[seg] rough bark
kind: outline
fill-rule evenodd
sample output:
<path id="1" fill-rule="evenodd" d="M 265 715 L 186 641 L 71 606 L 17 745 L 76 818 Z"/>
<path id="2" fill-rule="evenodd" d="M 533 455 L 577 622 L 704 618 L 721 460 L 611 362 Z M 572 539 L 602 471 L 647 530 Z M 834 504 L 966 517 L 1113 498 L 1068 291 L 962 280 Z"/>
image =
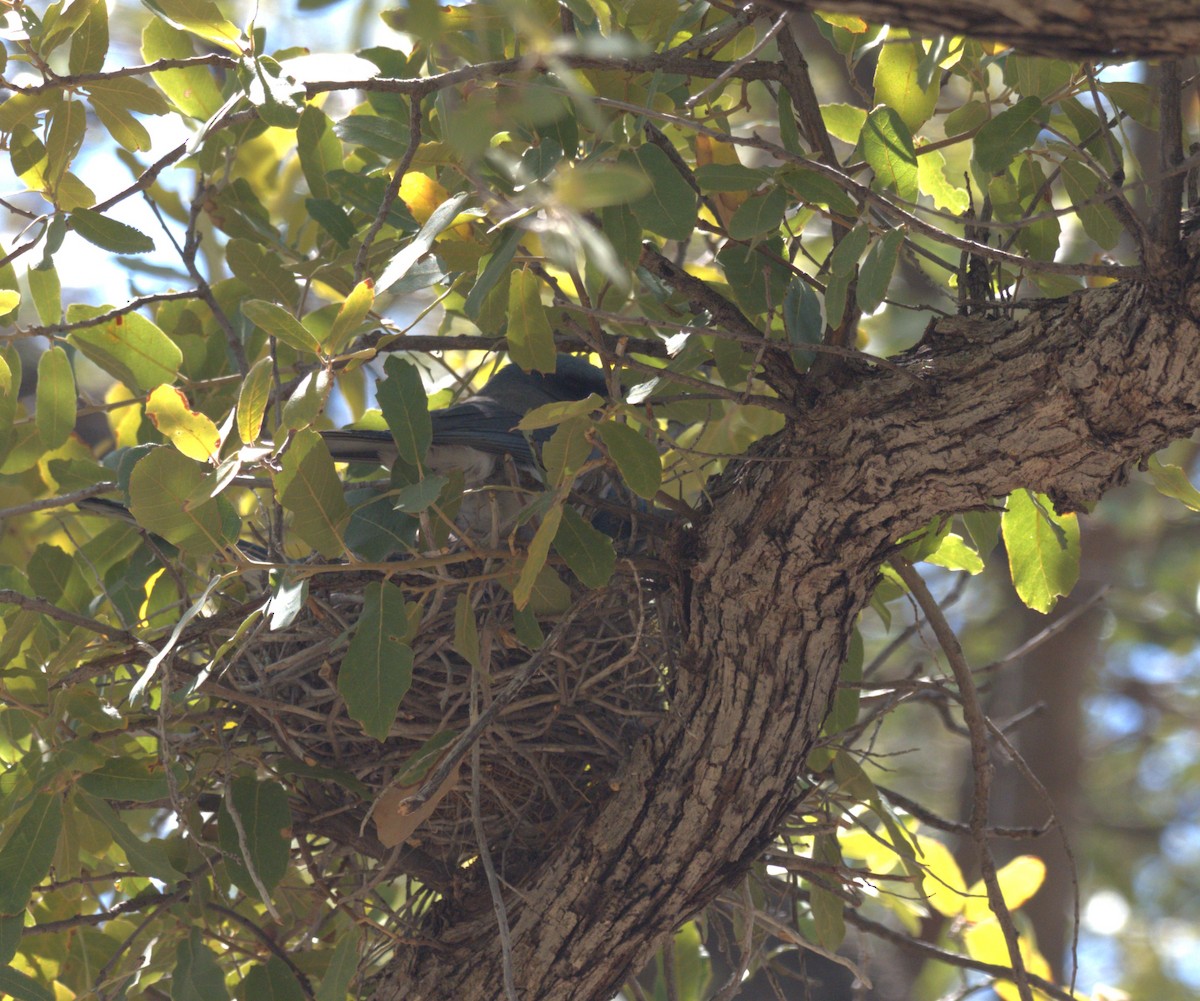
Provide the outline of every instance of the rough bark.
<path id="1" fill-rule="evenodd" d="M 853 625 L 895 540 L 940 514 L 977 507 L 1022 486 L 1048 492 L 1064 510 L 1090 504 L 1152 452 L 1200 426 L 1200 267 L 1194 245 L 1188 263 L 1168 281 L 1126 283 L 1038 305 L 1022 318 L 1000 322 L 941 320 L 901 362 L 904 373 L 845 369 L 812 389 L 807 409 L 726 475 L 712 509 L 699 525 L 689 569 L 684 651 L 671 713 L 635 750 L 617 791 L 595 817 L 508 898 L 515 978 L 522 1001 L 606 999 L 663 938 L 738 876 L 763 847 L 796 795 L 795 779 L 821 726 Z M 399 953 L 378 998 L 485 1000 L 502 997 L 501 948 L 491 907 L 483 897 L 471 915 L 444 927 L 434 948 L 414 946 Z"/>
<path id="2" fill-rule="evenodd" d="M 769 0 L 773 8 L 855 14 L 871 22 L 902 26 L 927 35 L 954 34 L 1001 41 L 1025 51 L 1063 59 L 1105 59 L 1186 55 L 1200 51 L 1200 7 L 1188 0 L 964 0 L 803 0 Z"/>

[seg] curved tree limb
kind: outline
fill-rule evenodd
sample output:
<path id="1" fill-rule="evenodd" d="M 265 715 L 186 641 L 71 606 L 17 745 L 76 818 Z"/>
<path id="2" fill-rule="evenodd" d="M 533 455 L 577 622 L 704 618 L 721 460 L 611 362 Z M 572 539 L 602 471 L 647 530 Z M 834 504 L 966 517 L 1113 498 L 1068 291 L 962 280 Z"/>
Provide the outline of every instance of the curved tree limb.
<path id="1" fill-rule="evenodd" d="M 522 999 L 606 999 L 661 940 L 731 883 L 760 852 L 798 795 L 797 779 L 825 716 L 854 624 L 896 539 L 941 514 L 982 507 L 1022 486 L 1047 492 L 1062 510 L 1082 509 L 1122 480 L 1152 452 L 1200 427 L 1200 242 L 1192 240 L 1183 269 L 1159 282 L 1130 281 L 1035 305 L 1022 319 L 995 321 L 953 318 L 932 323 L 920 345 L 895 359 L 927 387 L 914 393 L 910 377 L 887 371 L 833 373 L 809 389 L 807 408 L 727 472 L 697 530 L 686 574 L 685 641 L 669 716 L 635 748 L 617 793 L 509 898 L 514 970 Z M 501 958 L 491 911 L 484 898 L 452 917 L 436 951 L 413 949 L 398 954 L 378 999 L 499 998 Z"/>

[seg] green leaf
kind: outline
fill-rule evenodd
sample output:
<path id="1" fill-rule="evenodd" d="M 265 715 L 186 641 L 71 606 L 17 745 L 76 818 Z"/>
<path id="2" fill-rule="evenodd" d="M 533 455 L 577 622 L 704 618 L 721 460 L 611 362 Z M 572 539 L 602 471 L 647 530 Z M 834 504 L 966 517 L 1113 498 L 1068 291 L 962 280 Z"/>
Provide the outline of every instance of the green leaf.
<path id="1" fill-rule="evenodd" d="M 896 228 L 888 231 L 883 238 L 875 243 L 868 252 L 859 272 L 856 294 L 858 308 L 865 314 L 872 314 L 883 301 L 896 266 L 905 235 L 904 228 Z"/>
<path id="2" fill-rule="evenodd" d="M 1060 60 L 1036 56 L 1028 56 L 1012 53 L 1004 58 L 1004 74 L 1006 82 L 1010 82 L 1021 96 L 1033 96 L 1046 101 L 1057 95 L 1069 85 L 1077 70 L 1077 65 Z"/>
<path id="3" fill-rule="evenodd" d="M 558 401 L 540 406 L 528 412 L 517 425 L 518 430 L 529 431 L 556 426 L 573 417 L 587 416 L 602 407 L 605 401 L 598 395 L 593 393 L 582 400 L 568 401 Z"/>
<path id="4" fill-rule="evenodd" d="M 164 843 L 160 840 L 144 841 L 135 834 L 115 810 L 106 801 L 78 791 L 73 798 L 73 805 L 77 810 L 99 822 L 109 833 L 124 853 L 131 868 L 139 874 L 172 884 L 184 875 L 170 863 Z"/>
<path id="5" fill-rule="evenodd" d="M 615 205 L 623 205 L 637 200 L 649 193 L 650 182 L 642 171 L 627 165 L 608 164 L 586 164 L 573 168 L 560 168 L 553 177 L 552 194 L 562 206 L 580 213 Z"/>
<path id="6" fill-rule="evenodd" d="M 257 1001 L 305 1001 L 306 995 L 295 976 L 283 960 L 276 956 L 269 956 L 265 964 L 254 965 L 246 972 L 242 986 L 242 996 Z"/>
<path id="7" fill-rule="evenodd" d="M 820 344 L 823 336 L 824 325 L 820 300 L 808 283 L 799 278 L 794 278 L 788 288 L 783 307 L 784 328 L 789 342 L 799 348 L 793 354 L 799 365 L 810 365 L 815 352 L 803 350 L 804 345 Z"/>
<path id="8" fill-rule="evenodd" d="M 530 544 L 527 558 L 521 568 L 517 583 L 513 592 L 516 609 L 522 610 L 529 606 L 540 577 L 545 566 L 551 544 L 557 533 L 562 517 L 563 505 L 560 499 L 547 511 Z"/>
<path id="9" fill-rule="evenodd" d="M 211 0 L 143 0 L 149 7 L 169 22 L 195 34 L 199 37 L 238 56 L 242 55 L 243 49 L 242 42 L 243 34 L 236 26 L 225 18 L 216 3 Z"/>
<path id="10" fill-rule="evenodd" d="M 778 262 L 785 259 L 786 251 L 779 236 L 772 236 L 754 245 L 729 241 L 718 251 L 717 258 L 732 292 L 741 307 L 749 314 L 756 315 L 780 308 L 791 276 L 789 268 Z"/>
<path id="11" fill-rule="evenodd" d="M 511 226 L 504 232 L 490 254 L 480 259 L 480 263 L 487 261 L 467 296 L 464 305 L 464 313 L 473 320 L 478 319 L 485 302 L 489 295 L 509 269 L 523 232 L 519 227 Z"/>
<path id="12" fill-rule="evenodd" d="M 181 549 L 199 555 L 207 555 L 232 544 L 239 534 L 240 520 L 224 496 L 193 504 L 193 499 L 207 484 L 207 471 L 204 465 L 190 459 L 174 448 L 159 447 L 153 449 L 140 459 L 133 468 L 129 481 L 130 509 L 140 526 L 161 536 Z"/>
<path id="13" fill-rule="evenodd" d="M 925 562 L 941 566 L 950 570 L 962 570 L 972 575 L 980 573 L 985 567 L 980 554 L 968 546 L 962 537 L 951 532 L 943 536 L 935 551 L 923 557 Z"/>
<path id="14" fill-rule="evenodd" d="M 0 914 L 15 914 L 24 910 L 34 889 L 47 874 L 54 857 L 63 823 L 62 805 L 59 796 L 48 793 L 42 793 L 33 797 L 28 807 L 17 821 L 0 854 Z"/>
<path id="15" fill-rule="evenodd" d="M 461 591 L 456 601 L 455 618 L 455 630 L 453 648 L 461 656 L 474 668 L 479 669 L 481 664 L 479 638 L 476 620 L 469 594 Z"/>
<path id="16" fill-rule="evenodd" d="M 1114 81 L 1100 83 L 1099 88 L 1119 109 L 1127 114 L 1144 127 L 1153 131 L 1158 131 L 1160 124 L 1160 114 L 1156 88 L 1144 83 Z"/>
<path id="17" fill-rule="evenodd" d="M 251 367 L 239 391 L 236 414 L 238 432 L 240 440 L 246 444 L 254 443 L 260 434 L 267 406 L 270 400 L 274 369 L 274 359 L 269 355 L 260 359 Z"/>
<path id="18" fill-rule="evenodd" d="M 253 775 L 243 775 L 234 779 L 230 788 L 232 811 L 237 813 L 236 823 L 228 801 L 222 801 L 218 816 L 219 842 L 233 882 L 248 895 L 257 898 L 262 894 L 250 871 L 268 892 L 273 890 L 287 872 L 292 819 L 286 791 L 278 782 L 261 780 Z"/>
<path id="19" fill-rule="evenodd" d="M 76 415 L 76 389 L 73 369 L 65 351 L 56 344 L 44 352 L 39 359 L 36 392 L 35 418 L 43 446 L 47 449 L 55 449 L 66 442 L 74 428 Z"/>
<path id="20" fill-rule="evenodd" d="M 842 898 L 814 881 L 809 887 L 812 912 L 818 943 L 827 950 L 836 950 L 843 942 L 845 935 L 845 927 Z M 839 869 L 845 866 L 835 834 L 821 834 L 815 835 L 813 856 L 814 860 Z"/>
<path id="21" fill-rule="evenodd" d="M 0 968 L 0 995 L 10 996 L 16 1001 L 55 1001 L 56 997 L 54 992 L 20 971 L 11 967 Z"/>
<path id="22" fill-rule="evenodd" d="M 248 301 L 242 304 L 243 315 L 262 330 L 305 354 L 320 355 L 320 345 L 316 337 L 298 320 L 287 310 L 272 302 L 257 299 Z"/>
<path id="23" fill-rule="evenodd" d="M 1116 246 L 1125 231 L 1111 209 L 1102 201 L 1097 199 L 1097 193 L 1100 188 L 1100 180 L 1092 170 L 1076 159 L 1066 159 L 1061 166 L 1064 182 L 1068 195 L 1088 236 L 1104 249 L 1110 250 Z"/>
<path id="24" fill-rule="evenodd" d="M 148 252 L 154 250 L 154 243 L 152 239 L 133 227 L 108 217 L 92 209 L 80 208 L 70 213 L 70 222 L 74 231 L 89 242 L 104 249 L 120 254 L 135 254 Z"/>
<path id="25" fill-rule="evenodd" d="M 832 274 L 852 277 L 855 273 L 855 269 L 867 246 L 870 236 L 870 232 L 867 224 L 860 224 L 845 235 L 832 252 L 829 259 L 829 266 Z"/>
<path id="26" fill-rule="evenodd" d="M 881 48 L 874 78 L 875 103 L 886 105 L 898 114 L 910 132 L 916 132 L 933 114 L 940 91 L 940 81 L 936 78 L 927 88 L 920 87 L 918 70 L 925 55 L 920 41 L 909 37 L 907 31 L 892 27 L 884 44 Z"/>
<path id="27" fill-rule="evenodd" d="M 1034 142 L 1048 118 L 1048 110 L 1040 99 L 1033 97 L 1026 97 L 981 126 L 974 139 L 974 160 L 982 171 L 989 174 L 1005 170 L 1017 155 Z"/>
<path id="28" fill-rule="evenodd" d="M 829 103 L 820 106 L 821 115 L 827 131 L 834 137 L 846 143 L 856 146 L 860 140 L 862 129 L 866 122 L 867 110 L 856 105 L 840 103 Z"/>
<path id="29" fill-rule="evenodd" d="M 266 293 L 276 300 L 289 305 L 295 304 L 298 298 L 298 291 L 294 276 L 288 272 L 277 254 L 247 239 L 239 237 L 230 240 L 226 248 L 226 262 L 232 272 L 256 293 Z"/>
<path id="30" fill-rule="evenodd" d="M 324 346 L 329 354 L 335 354 L 344 349 L 353 335 L 359 332 L 359 328 L 373 307 L 375 298 L 373 283 L 368 280 L 360 282 L 354 287 L 341 305 L 324 340 Z"/>
<path id="31" fill-rule="evenodd" d="M 956 186 L 949 181 L 945 172 L 946 160 L 940 151 L 934 150 L 929 152 L 922 152 L 918 159 L 918 184 L 921 192 L 930 196 L 933 200 L 936 208 L 959 215 L 966 211 L 971 201 L 965 188 Z"/>
<path id="32" fill-rule="evenodd" d="M 101 768 L 83 775 L 78 779 L 79 786 L 92 795 L 103 799 L 147 803 L 165 799 L 171 794 L 167 777 L 160 769 L 152 774 L 144 760 L 129 758 L 114 758 L 105 763 Z"/>
<path id="33" fill-rule="evenodd" d="M 358 968 L 358 955 L 361 937 L 357 928 L 351 927 L 338 932 L 336 945 L 316 994 L 316 1001 L 344 1001 Z"/>
<path id="34" fill-rule="evenodd" d="M 10 915 L 0 915 L 0 968 L 10 963 L 15 955 L 21 940 L 24 921 L 24 912 Z M 5 989 L 0 981 L 0 994 Z"/>
<path id="35" fill-rule="evenodd" d="M 754 190 L 761 186 L 770 176 L 766 171 L 745 166 L 739 163 L 711 163 L 697 168 L 694 173 L 695 179 L 702 189 L 707 192 L 729 192 Z"/>
<path id="36" fill-rule="evenodd" d="M 349 517 L 349 510 L 330 454 L 317 433 L 308 429 L 297 432 L 281 461 L 281 471 L 273 477 L 280 502 L 292 515 L 291 530 L 324 557 L 335 558 L 342 555 L 345 548 L 342 536 Z"/>
<path id="37" fill-rule="evenodd" d="M 327 177 L 328 172 L 343 167 L 342 146 L 323 111 L 313 105 L 307 105 L 301 114 L 297 130 L 297 151 L 303 173 L 313 196 L 320 199 L 330 199 L 334 196 Z"/>
<path id="38" fill-rule="evenodd" d="M 452 196 L 440 205 L 429 217 L 415 236 L 389 263 L 376 282 L 376 289 L 386 291 L 402 279 L 419 259 L 429 252 L 438 236 L 452 225 L 460 210 L 470 198 L 470 192 L 461 192 Z"/>
<path id="39" fill-rule="evenodd" d="M 616 557 L 611 538 L 596 529 L 571 507 L 565 507 L 557 534 L 554 540 L 554 547 L 581 583 L 590 588 L 598 588 L 607 584 L 615 568 Z"/>
<path id="40" fill-rule="evenodd" d="M 1180 467 L 1172 464 L 1163 464 L 1155 457 L 1150 457 L 1147 467 L 1156 490 L 1163 495 L 1179 501 L 1191 510 L 1200 512 L 1200 494 Z"/>
<path id="41" fill-rule="evenodd" d="M 639 497 L 650 500 L 657 494 L 662 482 L 662 466 L 661 459 L 655 446 L 629 425 L 612 421 L 605 421 L 596 425 L 596 430 L 609 456 L 616 466 L 627 486 Z"/>
<path id="42" fill-rule="evenodd" d="M 1001 513 L 997 511 L 973 511 L 965 512 L 962 517 L 969 534 L 980 556 L 986 558 L 994 549 L 999 541 L 1000 535 Z"/>
<path id="43" fill-rule="evenodd" d="M 1060 516 L 1055 513 L 1048 497 L 1025 490 L 1017 490 L 1009 498 L 1001 522 L 1002 534 L 1008 551 L 1011 576 L 1019 597 L 1028 607 L 1044 613 L 1052 609 L 1058 597 L 1069 593 L 1078 578 L 1080 553 L 1078 520 L 1074 514 Z"/>
<path id="44" fill-rule="evenodd" d="M 538 371 L 551 374 L 556 370 L 556 352 L 553 331 L 541 300 L 542 281 L 531 271 L 522 269 L 511 272 L 509 287 L 507 341 L 509 354 L 513 361 L 526 371 Z"/>
<path id="45" fill-rule="evenodd" d="M 134 116 L 133 112 L 155 115 L 165 114 L 170 109 L 161 94 L 142 81 L 129 77 L 94 82 L 88 85 L 90 103 L 97 116 L 113 138 L 125 149 L 134 152 L 149 150 L 152 144 L 151 137 L 145 126 Z"/>
<path id="46" fill-rule="evenodd" d="M 782 187 L 776 186 L 765 194 L 750 198 L 736 209 L 728 225 L 729 236 L 736 240 L 746 240 L 763 233 L 778 229 L 782 224 L 787 203 L 787 195 Z"/>
<path id="47" fill-rule="evenodd" d="M 180 349 L 165 333 L 149 320 L 137 313 L 128 313 L 95 326 L 74 330 L 68 334 L 68 341 L 90 360 L 133 390 L 146 392 L 161 384 L 174 382 L 183 357 Z M 109 312 L 110 308 L 73 305 L 67 309 L 67 321 L 73 323 Z"/>
<path id="48" fill-rule="evenodd" d="M 910 131 L 898 113 L 887 107 L 877 107 L 868 114 L 861 136 L 861 147 L 863 155 L 875 174 L 875 182 L 873 186 L 895 190 L 902 199 L 913 202 L 918 196 L 918 173 L 917 158 Z"/>
<path id="49" fill-rule="evenodd" d="M 690 239 L 695 227 L 697 208 L 697 195 L 684 179 L 663 150 L 652 144 L 643 144 L 635 149 L 623 152 L 619 159 L 620 164 L 640 170 L 650 182 L 650 192 L 630 205 L 642 227 L 669 239 L 683 241 Z"/>
<path id="50" fill-rule="evenodd" d="M 372 582 L 364 589 L 364 606 L 338 673 L 338 690 L 345 700 L 347 713 L 361 725 L 366 733 L 382 741 L 387 737 L 398 707 L 412 680 L 413 653 L 405 640 L 409 630 L 408 614 L 402 592 L 394 585 L 384 582 Z"/>
<path id="51" fill-rule="evenodd" d="M 862 635 L 856 628 L 851 634 L 847 656 L 839 675 L 839 685 L 836 691 L 832 708 L 824 726 L 824 733 L 831 735 L 841 733 L 854 725 L 858 719 L 861 691 L 857 684 L 862 680 L 864 661 L 864 649 Z"/>
<path id="52" fill-rule="evenodd" d="M 334 384 L 333 373 L 327 366 L 309 372 L 304 376 L 282 408 L 281 421 L 284 428 L 294 430 L 309 427 L 326 408 Z"/>
<path id="53" fill-rule="evenodd" d="M 352 114 L 338 121 L 334 128 L 336 136 L 349 145 L 364 147 L 388 159 L 400 159 L 411 145 L 411 135 L 407 123 L 369 114 Z"/>
<path id="54" fill-rule="evenodd" d="M 593 423 L 585 417 L 573 417 L 561 423 L 543 447 L 541 459 L 549 482 L 555 486 L 569 485 L 592 454 L 592 446 L 587 436 Z"/>
<path id="55" fill-rule="evenodd" d="M 378 384 L 376 391 L 382 413 L 396 443 L 398 457 L 410 467 L 422 468 L 432 439 L 432 422 L 428 409 L 428 402 L 419 371 L 416 367 L 393 354 L 385 360 L 385 379 Z"/>
<path id="56" fill-rule="evenodd" d="M 210 68 L 203 66 L 195 66 L 152 73 L 152 79 L 174 105 L 185 115 L 203 121 L 212 117 L 224 102 L 221 92 Z M 166 58 L 176 59 L 193 57 L 195 53 L 192 42 L 187 33 L 160 19 L 150 19 L 142 32 L 142 55 L 147 63 Z"/>
<path id="57" fill-rule="evenodd" d="M 29 268 L 27 274 L 29 290 L 40 320 L 44 325 L 54 325 L 60 323 L 62 316 L 62 305 L 61 286 L 57 270 L 52 265 L 48 267 L 40 266 Z M 6 311 L 0 303 L 0 316 Z"/>
<path id="58" fill-rule="evenodd" d="M 411 514 L 416 514 L 426 510 L 436 502 L 449 480 L 446 476 L 427 474 L 423 479 L 393 491 L 391 499 L 395 510 Z"/>
<path id="59" fill-rule="evenodd" d="M 193 926 L 188 937 L 179 943 L 176 950 L 176 960 L 170 983 L 172 1001 L 228 1001 L 229 997 L 222 971 L 213 952 L 204 946 L 201 929 Z"/>

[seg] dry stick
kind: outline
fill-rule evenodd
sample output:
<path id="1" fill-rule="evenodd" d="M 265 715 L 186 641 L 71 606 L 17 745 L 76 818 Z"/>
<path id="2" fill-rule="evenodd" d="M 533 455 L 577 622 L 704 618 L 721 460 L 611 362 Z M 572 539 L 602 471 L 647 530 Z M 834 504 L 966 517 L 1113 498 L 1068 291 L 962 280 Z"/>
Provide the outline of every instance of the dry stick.
<path id="1" fill-rule="evenodd" d="M 502 973 L 505 996 L 509 1001 L 518 1001 L 513 970 L 511 933 L 502 892 L 488 846 L 482 818 L 480 802 L 480 784 L 481 758 L 479 741 L 475 741 L 471 747 L 471 806 L 472 822 L 477 842 L 480 863 L 483 867 L 496 916 L 498 931 L 502 952 Z M 478 721 L 478 678 L 474 671 L 470 695 L 471 713 Z"/>
<path id="2" fill-rule="evenodd" d="M 118 490 L 118 484 L 111 482 L 102 482 L 63 494 L 37 500 L 0 510 L 0 520 L 38 511 L 73 505 L 79 501 L 88 499 Z"/>
<path id="3" fill-rule="evenodd" d="M 425 804 L 433 793 L 441 787 L 485 729 L 516 696 L 532 676 L 568 629 L 573 620 L 590 601 L 585 599 L 572 608 L 554 628 L 541 645 L 517 672 L 510 682 L 457 740 L 416 793 L 400 802 L 401 815 L 407 815 Z"/>
<path id="4" fill-rule="evenodd" d="M 988 740 L 988 722 L 982 710 L 969 666 L 956 635 L 920 575 L 906 558 L 895 556 L 890 562 L 922 610 L 947 658 L 958 687 L 970 741 L 974 785 L 970 821 L 971 833 L 980 857 L 981 874 L 987 890 L 989 905 L 1003 931 L 1012 964 L 1012 973 L 1022 1001 L 1034 1001 L 1021 952 L 1019 938 L 997 879 L 995 861 L 990 850 L 986 825 L 993 767 L 989 757 Z"/>
<path id="5" fill-rule="evenodd" d="M 846 909 L 843 916 L 846 922 L 898 947 L 946 964 L 987 974 L 999 979 L 1004 978 L 1011 972 L 1002 966 L 983 962 L 970 957 L 942 949 L 865 917 L 856 910 Z M 1057 1001 L 1079 1001 L 1077 996 L 1034 974 L 1029 974 L 1028 979 L 1036 988 Z"/>
<path id="6" fill-rule="evenodd" d="M 132 644 L 138 644 L 137 638 L 123 628 L 108 626 L 96 620 L 85 617 L 61 608 L 43 599 L 27 596 L 15 590 L 9 589 L 0 589 L 0 604 L 11 604 L 87 630 Z"/>

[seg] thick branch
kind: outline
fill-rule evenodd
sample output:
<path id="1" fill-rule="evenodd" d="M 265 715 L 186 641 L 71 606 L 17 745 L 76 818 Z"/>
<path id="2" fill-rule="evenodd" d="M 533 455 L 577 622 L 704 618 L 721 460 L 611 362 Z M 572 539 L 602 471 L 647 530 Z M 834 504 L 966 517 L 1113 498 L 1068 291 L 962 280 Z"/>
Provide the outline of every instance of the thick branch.
<path id="1" fill-rule="evenodd" d="M 524 999 L 605 1000 L 663 938 L 732 882 L 757 857 L 794 801 L 807 753 L 824 719 L 853 626 L 896 539 L 939 514 L 983 506 L 1021 486 L 1048 492 L 1062 508 L 1080 508 L 1125 479 L 1131 468 L 1154 451 L 1200 427 L 1200 248 L 1193 244 L 1171 287 L 1132 281 L 1037 305 L 1024 319 L 987 322 L 954 317 L 931 326 L 921 344 L 897 360 L 907 371 L 836 372 L 811 388 L 806 408 L 727 473 L 714 492 L 713 509 L 698 529 L 681 618 L 686 634 L 669 715 L 635 750 L 616 793 L 507 900 L 517 992 Z M 378 999 L 498 998 L 501 991 L 501 954 L 485 889 L 447 919 L 437 950 L 413 948 L 399 953 Z"/>
<path id="2" fill-rule="evenodd" d="M 869 21 L 904 26 L 923 34 L 968 35 L 979 38 L 994 38 L 1030 53 L 1039 53 L 1061 59 L 1101 59 L 1185 55 L 1200 51 L 1200 9 L 1190 0 L 1104 0 L 1092 3 L 1076 0 L 863 0 L 768 0 L 773 8 L 856 14 Z"/>

